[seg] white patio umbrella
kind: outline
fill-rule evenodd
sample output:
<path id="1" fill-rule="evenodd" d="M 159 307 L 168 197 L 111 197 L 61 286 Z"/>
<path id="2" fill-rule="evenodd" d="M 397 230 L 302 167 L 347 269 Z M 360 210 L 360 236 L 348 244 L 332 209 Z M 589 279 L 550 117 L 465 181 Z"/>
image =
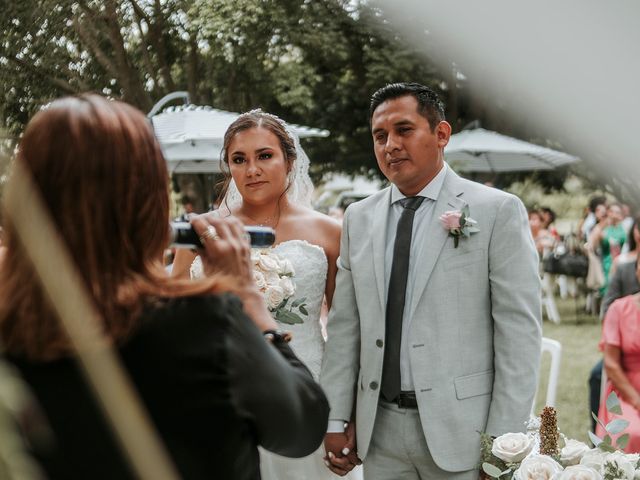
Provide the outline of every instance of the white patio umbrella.
<path id="1" fill-rule="evenodd" d="M 452 136 L 444 152 L 446 161 L 456 170 L 462 172 L 506 172 L 517 171 L 550 170 L 579 161 L 579 158 L 565 153 L 530 143 L 480 128 L 464 130 Z"/>
<path id="2" fill-rule="evenodd" d="M 206 106 L 199 106 L 190 105 L 183 107 L 172 107 L 158 114 L 151 117 L 153 127 L 171 173 L 216 173 L 220 171 L 220 153 L 222 149 L 223 137 L 227 127 L 241 114 L 216 109 Z M 308 137 L 327 137 L 330 131 L 292 124 L 293 131 L 301 138 Z"/>

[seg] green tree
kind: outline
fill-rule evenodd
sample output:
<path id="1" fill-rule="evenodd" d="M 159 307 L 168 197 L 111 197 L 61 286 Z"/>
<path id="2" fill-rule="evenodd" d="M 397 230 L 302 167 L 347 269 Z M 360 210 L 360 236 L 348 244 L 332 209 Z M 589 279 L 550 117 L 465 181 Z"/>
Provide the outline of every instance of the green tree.
<path id="1" fill-rule="evenodd" d="M 241 112 L 259 106 L 291 121 L 330 129 L 332 137 L 307 143 L 318 174 L 328 170 L 363 171 L 374 167 L 367 122 L 368 99 L 375 89 L 387 82 L 412 79 L 437 86 L 442 83 L 430 63 L 402 42 L 367 4 L 343 0 L 28 0 L 2 0 L 4 14 L 1 19 L 0 87 L 4 93 L 0 107 L 7 127 L 16 135 L 39 107 L 58 96 L 92 90 L 126 101 L 146 111 L 165 94 L 178 89 L 189 91 L 193 102 Z"/>

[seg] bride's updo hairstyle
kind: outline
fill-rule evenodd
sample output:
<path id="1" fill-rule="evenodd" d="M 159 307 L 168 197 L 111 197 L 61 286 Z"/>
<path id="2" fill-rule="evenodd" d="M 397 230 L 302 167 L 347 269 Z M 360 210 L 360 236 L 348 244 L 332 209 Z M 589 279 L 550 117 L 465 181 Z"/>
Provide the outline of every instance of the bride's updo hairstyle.
<path id="1" fill-rule="evenodd" d="M 132 333 L 146 300 L 214 291 L 224 288 L 219 279 L 209 282 L 181 282 L 167 277 L 162 264 L 162 254 L 168 243 L 169 201 L 168 169 L 148 119 L 134 107 L 96 95 L 84 95 L 58 99 L 35 115 L 27 126 L 19 146 L 16 159 L 30 174 L 88 292 L 103 319 L 105 335 L 118 343 Z M 71 353 L 69 341 L 47 299 L 29 258 L 20 243 L 15 229 L 7 216 L 5 231 L 7 253 L 0 269 L 0 334 L 6 351 L 36 360 L 48 360 Z"/>

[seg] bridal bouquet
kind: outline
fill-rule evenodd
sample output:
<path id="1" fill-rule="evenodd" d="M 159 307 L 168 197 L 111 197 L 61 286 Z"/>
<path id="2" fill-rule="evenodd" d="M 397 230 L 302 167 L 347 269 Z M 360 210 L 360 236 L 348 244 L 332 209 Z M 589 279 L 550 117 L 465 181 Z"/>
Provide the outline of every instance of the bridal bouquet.
<path id="1" fill-rule="evenodd" d="M 295 285 L 292 279 L 295 274 L 293 267 L 290 261 L 276 254 L 270 249 L 252 249 L 251 257 L 254 279 L 258 287 L 264 296 L 268 307 L 276 321 L 287 324 L 298 324 L 303 323 L 302 316 L 307 316 L 306 303 L 306 298 L 301 298 L 290 302 L 296 290 Z"/>
<path id="2" fill-rule="evenodd" d="M 617 448 L 624 448 L 629 439 L 628 434 L 621 435 L 614 444 L 611 435 L 620 434 L 628 425 L 628 421 L 621 419 L 615 419 L 604 427 L 608 433 L 602 440 L 590 433 L 590 438 L 596 447 L 592 449 L 587 445 L 579 441 L 565 438 L 558 430 L 555 410 L 551 407 L 546 407 L 539 418 L 532 418 L 527 425 L 527 433 L 508 433 L 494 439 L 486 434 L 481 434 L 481 460 L 484 477 L 509 480 L 629 480 L 640 479 L 640 454 L 626 454 Z M 614 392 L 607 398 L 607 409 L 614 413 L 621 413 L 619 401 Z"/>

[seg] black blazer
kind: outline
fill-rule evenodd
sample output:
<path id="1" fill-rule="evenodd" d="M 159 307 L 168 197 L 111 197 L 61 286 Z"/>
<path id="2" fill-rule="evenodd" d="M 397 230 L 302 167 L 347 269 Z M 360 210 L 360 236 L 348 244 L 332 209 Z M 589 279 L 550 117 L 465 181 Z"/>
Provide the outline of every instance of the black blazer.
<path id="1" fill-rule="evenodd" d="M 280 455 L 299 457 L 312 453 L 320 444 L 326 430 L 329 408 L 324 394 L 311 375 L 286 344 L 279 342 L 270 345 L 242 311 L 239 300 L 230 296 L 206 296 L 157 301 L 145 310 L 140 328 L 119 350 L 123 361 L 181 476 L 186 479 L 260 479 L 257 444 Z M 57 440 L 54 449 L 34 453 L 51 479 L 121 479 L 134 478 L 75 360 L 68 358 L 46 363 L 35 363 L 14 356 L 9 358 L 18 367 L 33 390 L 51 424 Z"/>

